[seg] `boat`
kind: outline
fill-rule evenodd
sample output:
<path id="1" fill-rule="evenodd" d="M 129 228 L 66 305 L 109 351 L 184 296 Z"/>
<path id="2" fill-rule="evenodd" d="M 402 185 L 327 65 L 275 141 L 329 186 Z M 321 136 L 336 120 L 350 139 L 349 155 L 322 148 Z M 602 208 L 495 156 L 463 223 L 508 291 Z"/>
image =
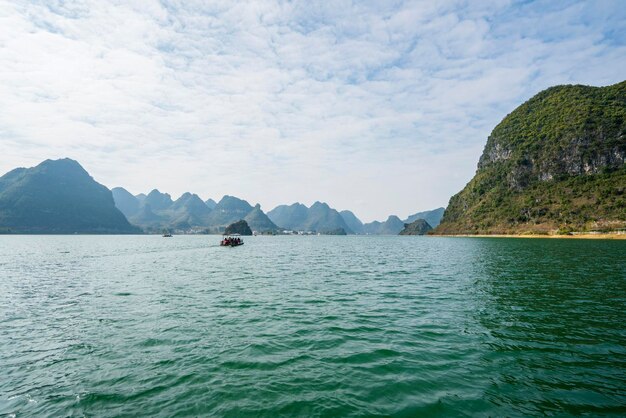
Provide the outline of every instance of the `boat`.
<path id="1" fill-rule="evenodd" d="M 174 236 L 170 233 L 165 233 L 161 236 L 164 237 L 171 237 Z"/>
<path id="2" fill-rule="evenodd" d="M 220 246 L 236 247 L 244 244 L 243 240 L 241 238 L 240 234 L 224 234 L 224 236 L 220 243 Z"/>

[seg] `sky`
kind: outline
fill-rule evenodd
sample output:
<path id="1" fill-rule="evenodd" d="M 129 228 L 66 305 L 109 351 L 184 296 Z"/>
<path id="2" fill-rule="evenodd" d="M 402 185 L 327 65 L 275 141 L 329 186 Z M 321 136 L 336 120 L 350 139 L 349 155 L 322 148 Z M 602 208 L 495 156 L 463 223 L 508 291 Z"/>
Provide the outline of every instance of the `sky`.
<path id="1" fill-rule="evenodd" d="M 609 85 L 626 79 L 626 9 L 624 1 L 310 1 L 104 1 L 0 1 L 0 172 L 33 166 L 46 159 L 75 158 L 99 182 L 111 188 L 121 186 L 135 194 L 156 188 L 176 198 L 186 191 L 217 200 L 226 194 L 243 198 L 267 211 L 280 204 L 325 202 L 339 210 L 349 209 L 364 221 L 383 220 L 392 214 L 402 216 L 442 206 L 471 179 L 488 135 L 496 124 L 516 107 L 545 88 L 559 84 Z"/>

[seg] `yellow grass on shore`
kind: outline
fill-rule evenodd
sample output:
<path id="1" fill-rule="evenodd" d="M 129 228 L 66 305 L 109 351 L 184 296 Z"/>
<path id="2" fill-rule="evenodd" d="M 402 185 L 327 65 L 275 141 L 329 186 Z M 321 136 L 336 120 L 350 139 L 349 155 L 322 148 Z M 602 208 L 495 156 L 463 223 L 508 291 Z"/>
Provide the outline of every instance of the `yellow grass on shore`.
<path id="1" fill-rule="evenodd" d="M 565 235 L 551 234 L 547 235 L 533 234 L 492 234 L 494 235 L 486 234 L 458 234 L 436 235 L 431 236 L 448 237 L 467 237 L 490 238 L 532 238 L 555 239 L 605 239 L 626 240 L 626 233 L 575 233 L 571 235 Z"/>

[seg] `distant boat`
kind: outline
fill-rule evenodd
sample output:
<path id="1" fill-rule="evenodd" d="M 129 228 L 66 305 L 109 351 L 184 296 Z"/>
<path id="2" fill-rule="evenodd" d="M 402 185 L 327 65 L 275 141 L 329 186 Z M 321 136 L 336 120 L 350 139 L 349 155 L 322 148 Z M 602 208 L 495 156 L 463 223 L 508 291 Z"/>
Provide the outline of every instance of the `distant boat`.
<path id="1" fill-rule="evenodd" d="M 243 240 L 241 239 L 240 234 L 224 234 L 224 238 L 220 241 L 220 246 L 225 246 L 234 247 L 239 246 L 244 244 Z"/>
<path id="2" fill-rule="evenodd" d="M 162 237 L 171 237 L 173 236 L 170 232 L 164 231 Z"/>

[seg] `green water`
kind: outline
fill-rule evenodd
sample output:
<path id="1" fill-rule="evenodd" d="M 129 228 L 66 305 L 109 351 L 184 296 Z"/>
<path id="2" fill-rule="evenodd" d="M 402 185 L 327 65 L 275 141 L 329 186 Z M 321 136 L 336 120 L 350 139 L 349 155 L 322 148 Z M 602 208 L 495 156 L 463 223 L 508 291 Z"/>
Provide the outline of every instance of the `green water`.
<path id="1" fill-rule="evenodd" d="M 429 416 L 626 415 L 626 241 L 548 240 L 410 237 L 249 237 L 241 248 L 219 248 L 217 236 L 178 236 L 166 239 L 155 236 L 0 236 L 0 416 L 269 416 Z"/>

